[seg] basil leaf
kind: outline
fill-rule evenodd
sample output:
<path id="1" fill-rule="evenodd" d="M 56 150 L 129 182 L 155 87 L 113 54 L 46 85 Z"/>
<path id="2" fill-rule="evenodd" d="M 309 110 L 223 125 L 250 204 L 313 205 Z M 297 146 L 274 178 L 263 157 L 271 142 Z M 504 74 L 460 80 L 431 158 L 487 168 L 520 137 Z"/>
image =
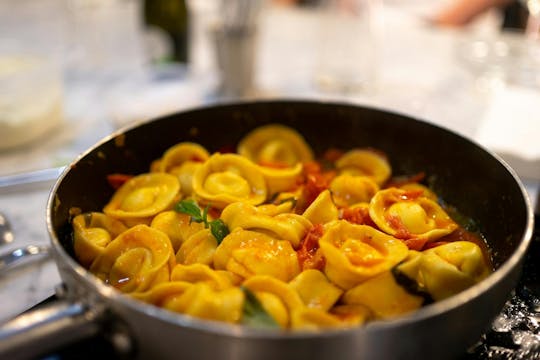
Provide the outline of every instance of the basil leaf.
<path id="1" fill-rule="evenodd" d="M 207 219 L 208 213 L 210 206 L 208 205 L 206 206 L 201 215 L 201 210 L 195 201 L 191 199 L 187 200 L 183 200 L 179 202 L 175 205 L 175 211 L 186 214 L 191 216 L 191 220 L 198 223 L 204 223 L 206 228 L 210 228 L 211 233 L 216 239 L 219 244 L 229 234 L 229 230 L 227 226 L 221 219 L 217 219 L 210 222 L 209 223 Z"/>
<path id="2" fill-rule="evenodd" d="M 279 202 L 279 205 L 283 204 L 287 202 L 291 202 L 291 208 L 295 208 L 297 204 L 297 199 L 293 197 L 289 197 L 284 199 Z"/>
<path id="3" fill-rule="evenodd" d="M 278 324 L 272 316 L 268 314 L 253 292 L 246 288 L 241 285 L 241 289 L 245 295 L 245 299 L 243 309 L 242 324 L 254 327 L 261 328 L 279 328 Z"/>
<path id="4" fill-rule="evenodd" d="M 423 298 L 423 305 L 427 305 L 433 303 L 434 301 L 430 294 L 421 287 L 416 280 L 410 278 L 401 271 L 400 271 L 399 267 L 403 262 L 395 266 L 390 270 L 397 284 L 401 286 L 407 292 L 412 295 L 418 296 Z"/>
<path id="5" fill-rule="evenodd" d="M 204 209 L 201 217 L 205 224 L 205 227 L 208 228 L 208 223 L 207 219 L 208 213 L 210 207 L 208 204 Z"/>
<path id="6" fill-rule="evenodd" d="M 175 211 L 177 212 L 186 214 L 191 216 L 191 220 L 197 222 L 197 223 L 204 222 L 206 223 L 205 218 L 201 214 L 201 210 L 193 199 L 189 199 L 187 200 L 183 200 L 179 202 L 175 205 Z"/>
<path id="7" fill-rule="evenodd" d="M 210 225 L 210 230 L 212 234 L 216 239 L 219 245 L 222 241 L 230 232 L 226 224 L 220 219 L 217 219 L 212 221 L 208 224 Z"/>

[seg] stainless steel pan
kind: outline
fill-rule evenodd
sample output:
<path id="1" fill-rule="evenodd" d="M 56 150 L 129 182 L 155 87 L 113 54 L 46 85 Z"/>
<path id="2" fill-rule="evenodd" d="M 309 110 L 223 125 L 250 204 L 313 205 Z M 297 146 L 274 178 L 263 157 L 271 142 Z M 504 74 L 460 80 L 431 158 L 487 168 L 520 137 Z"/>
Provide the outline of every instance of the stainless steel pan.
<path id="1" fill-rule="evenodd" d="M 508 298 L 519 277 L 523 259 L 532 236 L 533 212 L 525 191 L 515 173 L 496 156 L 478 145 L 452 132 L 409 117 L 385 111 L 352 105 L 305 101 L 270 101 L 219 105 L 192 110 L 140 124 L 113 134 L 82 155 L 63 173 L 51 192 L 47 212 L 47 220 L 53 253 L 66 289 L 60 295 L 61 300 L 42 313 L 26 315 L 0 329 L 0 358 L 27 357 L 61 344 L 100 332 L 106 332 L 121 354 L 140 359 L 311 359 L 451 359 L 464 353 L 482 334 Z M 348 148 L 370 146 L 388 153 L 395 174 L 412 174 L 423 171 L 428 175 L 429 185 L 448 202 L 454 205 L 464 214 L 474 219 L 489 242 L 496 271 L 481 283 L 449 299 L 427 306 L 410 316 L 386 322 L 376 322 L 358 329 L 316 332 L 270 332 L 194 319 L 135 301 L 104 284 L 77 263 L 73 256 L 71 244 L 70 209 L 76 206 L 84 211 L 100 210 L 112 194 L 105 175 L 112 173 L 136 174 L 147 171 L 151 161 L 159 157 L 170 146 L 180 141 L 194 141 L 203 144 L 211 151 L 234 145 L 250 130 L 263 123 L 284 123 L 299 130 L 318 153 L 330 147 Z"/>

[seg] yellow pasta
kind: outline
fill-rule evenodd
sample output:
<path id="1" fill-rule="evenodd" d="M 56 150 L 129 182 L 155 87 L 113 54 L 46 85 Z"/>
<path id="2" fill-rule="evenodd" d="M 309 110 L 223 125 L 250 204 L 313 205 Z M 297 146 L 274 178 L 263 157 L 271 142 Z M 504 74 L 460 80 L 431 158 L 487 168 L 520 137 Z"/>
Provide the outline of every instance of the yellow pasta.
<path id="1" fill-rule="evenodd" d="M 203 162 L 187 161 L 169 171 L 170 174 L 177 176 L 181 186 L 181 192 L 184 197 L 193 197 L 193 178 L 195 173 L 203 166 Z"/>
<path id="2" fill-rule="evenodd" d="M 233 154 L 222 154 L 216 153 L 209 158 L 195 173 L 193 177 L 193 190 L 195 195 L 205 203 L 211 203 L 213 207 L 223 208 L 227 205 L 234 202 L 241 201 L 247 202 L 251 204 L 258 204 L 263 203 L 267 195 L 267 187 L 263 176 L 258 167 L 250 161 L 243 157 Z"/>
<path id="3" fill-rule="evenodd" d="M 397 188 L 390 188 L 379 191 L 373 198 L 370 203 L 370 208 L 369 212 L 371 217 L 378 227 L 387 233 L 398 237 L 404 239 L 416 237 L 421 237 L 431 241 L 435 240 L 454 231 L 458 226 L 438 204 L 429 198 Z"/>
<path id="4" fill-rule="evenodd" d="M 374 319 L 372 312 L 366 307 L 362 305 L 346 305 L 344 304 L 335 306 L 331 309 L 330 313 L 339 318 L 344 325 L 344 327 L 351 326 L 359 326 L 371 321 Z"/>
<path id="5" fill-rule="evenodd" d="M 346 207 L 362 202 L 369 202 L 379 189 L 379 187 L 370 177 L 364 176 L 353 176 L 348 174 L 344 174 L 336 177 L 330 184 L 330 191 L 332 192 L 334 201 L 339 207 Z"/>
<path id="6" fill-rule="evenodd" d="M 199 144 L 190 142 L 182 142 L 169 148 L 163 155 L 159 162 L 156 170 L 163 172 L 170 172 L 188 162 L 200 163 L 206 161 L 210 155 L 206 149 Z"/>
<path id="7" fill-rule="evenodd" d="M 314 153 L 301 134 L 286 126 L 271 124 L 256 129 L 246 135 L 237 146 L 237 153 L 210 153 L 199 143 L 181 142 L 171 147 L 149 165 L 150 172 L 134 176 L 119 174 L 110 183 L 117 189 L 102 210 L 84 213 L 72 219 L 74 253 L 79 262 L 101 280 L 138 300 L 184 315 L 242 325 L 305 331 L 362 326 L 372 321 L 390 319 L 411 313 L 425 304 L 452 296 L 483 280 L 492 270 L 480 237 L 467 232 L 455 222 L 438 202 L 438 194 L 419 182 L 423 174 L 390 178 L 393 171 L 384 153 L 371 149 L 333 150 L 315 161 Z"/>
<path id="8" fill-rule="evenodd" d="M 397 239 L 387 235 L 367 225 L 355 225 L 345 221 L 341 220 L 329 224 L 319 242 L 320 248 L 326 259 L 325 273 L 331 281 L 343 289 L 349 289 L 372 277 L 390 269 L 407 257 L 408 250 L 407 246 Z"/>
<path id="9" fill-rule="evenodd" d="M 161 158 L 157 160 L 152 164 L 151 169 L 152 172 L 166 172 L 178 177 L 179 182 L 181 186 L 181 192 L 183 196 L 192 196 L 193 191 L 192 182 L 194 174 L 210 156 L 208 152 L 205 148 L 198 144 L 190 142 L 182 142 L 173 146 L 166 151 Z"/>
<path id="10" fill-rule="evenodd" d="M 225 237 L 222 242 L 218 247 L 214 255 L 214 266 L 216 269 L 227 270 L 246 279 L 255 275 L 269 275 L 274 277 L 283 281 L 289 281 L 300 272 L 297 256 L 289 241 L 276 239 L 264 233 L 246 230 L 238 228 Z"/>
<path id="11" fill-rule="evenodd" d="M 310 147 L 296 130 L 282 125 L 273 124 L 262 126 L 247 134 L 238 145 L 238 153 L 243 156 L 258 164 L 263 165 L 291 167 L 300 162 L 305 162 L 313 160 L 313 153 Z"/>
<path id="12" fill-rule="evenodd" d="M 176 259 L 178 263 L 183 264 L 197 264 L 197 263 L 209 265 L 213 263 L 213 257 L 218 245 L 216 240 L 208 229 L 203 229 L 191 235 L 185 242 L 183 242 L 176 254 Z"/>
<path id="13" fill-rule="evenodd" d="M 150 289 L 146 291 L 140 292 L 135 292 L 131 294 L 132 297 L 139 300 L 161 307 L 168 308 L 169 302 L 173 301 L 177 298 L 182 296 L 187 289 L 193 285 L 193 284 L 189 282 L 173 281 L 169 281 L 160 283 L 154 286 Z"/>
<path id="14" fill-rule="evenodd" d="M 148 293 L 140 294 L 135 294 L 136 298 L 159 306 L 172 311 L 200 318 L 234 323 L 240 322 L 244 297 L 243 293 L 238 287 L 232 287 L 221 290 L 214 290 L 211 285 L 204 282 L 193 283 L 183 282 L 170 282 L 161 284 L 151 289 Z"/>
<path id="15" fill-rule="evenodd" d="M 89 267 L 96 257 L 102 254 L 107 245 L 116 237 L 127 229 L 125 225 L 119 221 L 104 214 L 96 212 L 92 212 L 78 215 L 72 220 L 73 228 L 73 244 L 75 253 L 80 255 L 78 259 L 83 266 Z"/>
<path id="16" fill-rule="evenodd" d="M 367 176 L 373 179 L 379 186 L 385 183 L 389 178 L 391 174 L 391 167 L 385 155 L 379 152 L 367 149 L 356 149 L 347 152 L 336 161 L 336 167 L 340 172 L 342 174 L 347 174 L 355 176 Z"/>
<path id="17" fill-rule="evenodd" d="M 271 276 L 259 275 L 247 279 L 242 285 L 251 290 L 259 299 L 266 310 L 275 317 L 279 324 L 283 327 L 287 327 L 291 325 L 293 315 L 291 314 L 306 308 L 298 293 L 291 288 L 287 283 L 275 278 Z"/>
<path id="18" fill-rule="evenodd" d="M 328 312 L 315 308 L 303 308 L 292 313 L 291 328 L 297 330 L 317 330 L 323 328 L 344 327 L 343 323 L 339 318 Z"/>
<path id="19" fill-rule="evenodd" d="M 313 161 L 313 154 L 311 149 L 300 134 L 293 129 L 282 125 L 270 125 L 260 127 L 245 136 L 238 146 L 238 153 L 257 164 L 267 183 L 268 191 L 272 194 L 291 190 L 295 188 L 302 174 L 302 162 Z"/>
<path id="20" fill-rule="evenodd" d="M 267 184 L 269 194 L 274 194 L 287 191 L 293 190 L 301 180 L 302 175 L 303 167 L 302 163 L 298 163 L 290 168 L 278 168 L 267 166 L 259 166 L 259 169 L 263 175 Z"/>
<path id="21" fill-rule="evenodd" d="M 248 230 L 256 230 L 268 234 L 277 239 L 289 241 L 295 249 L 298 245 L 312 225 L 310 221 L 300 215 L 289 213 L 283 213 L 272 216 L 265 213 L 268 213 L 269 205 L 265 206 L 260 210 L 256 207 L 246 203 L 240 202 L 236 202 L 226 207 L 221 214 L 221 218 L 228 226 L 231 231 L 237 228 Z"/>
<path id="22" fill-rule="evenodd" d="M 413 311 L 419 308 L 424 302 L 424 298 L 420 296 L 411 294 L 398 284 L 390 271 L 385 271 L 376 276 L 371 278 L 349 290 L 343 295 L 343 303 L 353 305 L 362 305 L 367 308 L 378 318 L 385 319 L 405 314 Z"/>
<path id="23" fill-rule="evenodd" d="M 137 291 L 144 291 L 156 284 L 169 280 L 171 270 L 175 263 L 172 247 L 168 238 L 163 232 L 151 228 L 145 225 L 138 225 L 125 231 L 107 245 L 105 249 L 93 262 L 90 267 L 90 271 L 107 283 L 126 293 Z"/>
<path id="24" fill-rule="evenodd" d="M 197 264 L 187 265 L 177 264 L 173 269 L 171 273 L 171 281 L 179 281 L 193 283 L 205 282 L 212 288 L 216 290 L 223 290 L 230 287 L 233 287 L 235 283 L 235 277 L 230 273 L 213 269 L 207 265 L 196 263 Z"/>
<path id="25" fill-rule="evenodd" d="M 178 180 L 175 176 L 164 173 L 149 173 L 136 176 L 129 180 L 116 191 L 110 201 L 103 209 L 104 213 L 115 218 L 124 219 L 143 218 L 153 216 L 162 211 L 167 209 L 178 196 L 180 188 Z"/>
<path id="26" fill-rule="evenodd" d="M 314 269 L 310 269 L 304 271 L 291 280 L 290 285 L 300 296 L 307 307 L 311 308 L 315 308 L 327 311 L 338 301 L 343 292 L 342 290 L 330 282 L 322 272 Z"/>
<path id="27" fill-rule="evenodd" d="M 458 293 L 473 285 L 488 276 L 490 271 L 479 246 L 471 242 L 465 241 L 456 241 L 421 252 L 412 251 L 405 262 L 398 267 L 399 271 L 417 282 L 419 289 L 424 291 L 430 294 L 434 300 L 441 300 Z"/>
<path id="28" fill-rule="evenodd" d="M 185 241 L 192 235 L 204 229 L 204 224 L 193 222 L 188 215 L 176 212 L 177 211 L 164 211 L 156 215 L 152 220 L 150 227 L 163 231 L 167 235 L 171 241 L 175 253 Z"/>
<path id="29" fill-rule="evenodd" d="M 288 213 L 293 213 L 294 207 L 294 201 L 284 201 L 278 204 L 263 204 L 253 208 L 251 211 L 254 211 L 259 214 L 271 217 L 275 217 L 276 215 Z M 223 220 L 223 211 L 221 217 Z"/>
<path id="30" fill-rule="evenodd" d="M 437 201 L 437 195 L 427 187 L 421 184 L 417 183 L 408 183 L 400 186 L 399 187 L 399 188 L 408 192 L 420 192 L 422 196 L 427 198 L 433 201 Z"/>
<path id="31" fill-rule="evenodd" d="M 322 224 L 330 222 L 338 219 L 339 215 L 338 209 L 335 205 L 332 199 L 331 192 L 328 190 L 324 190 L 326 191 L 321 192 L 318 196 L 308 208 L 304 211 L 303 216 L 307 219 L 313 224 Z"/>

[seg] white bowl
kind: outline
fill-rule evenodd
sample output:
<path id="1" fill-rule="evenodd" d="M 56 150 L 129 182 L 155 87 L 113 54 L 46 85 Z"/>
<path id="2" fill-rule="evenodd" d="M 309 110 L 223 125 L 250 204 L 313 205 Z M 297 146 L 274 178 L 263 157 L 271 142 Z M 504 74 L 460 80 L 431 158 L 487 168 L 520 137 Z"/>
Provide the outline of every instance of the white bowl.
<path id="1" fill-rule="evenodd" d="M 60 72 L 50 62 L 43 58 L 31 55 L 5 54 L 0 54 L 0 150 L 26 145 L 39 140 L 47 133 L 51 131 L 61 123 L 63 117 L 62 102 L 62 84 Z"/>

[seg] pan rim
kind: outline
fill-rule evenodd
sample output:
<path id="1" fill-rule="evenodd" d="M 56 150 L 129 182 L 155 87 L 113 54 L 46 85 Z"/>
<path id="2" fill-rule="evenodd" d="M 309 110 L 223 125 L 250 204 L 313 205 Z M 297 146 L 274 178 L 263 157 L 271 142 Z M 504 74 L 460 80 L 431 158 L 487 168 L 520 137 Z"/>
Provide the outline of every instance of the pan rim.
<path id="1" fill-rule="evenodd" d="M 270 100 L 255 100 L 223 102 L 192 108 L 161 117 L 144 120 L 120 128 L 103 138 L 73 160 L 61 174 L 50 191 L 46 211 L 46 224 L 57 266 L 64 264 L 88 287 L 97 294 L 113 302 L 149 316 L 175 325 L 231 337 L 275 339 L 286 339 L 319 338 L 347 335 L 383 330 L 388 327 L 398 327 L 436 317 L 457 308 L 481 295 L 502 281 L 520 265 L 531 242 L 534 228 L 534 215 L 530 199 L 524 186 L 517 174 L 501 157 L 472 139 L 445 127 L 406 114 L 371 106 L 331 100 L 293 99 L 274 99 Z M 131 298 L 104 283 L 73 259 L 64 248 L 57 236 L 51 220 L 55 204 L 55 195 L 63 180 L 74 166 L 91 152 L 105 143 L 123 134 L 144 124 L 194 111 L 208 111 L 212 109 L 248 104 L 310 104 L 333 105 L 349 107 L 357 107 L 399 116 L 447 131 L 464 139 L 481 149 L 504 166 L 520 189 L 526 210 L 526 223 L 520 242 L 512 254 L 489 276 L 477 284 L 451 297 L 423 307 L 410 314 L 386 321 L 376 321 L 363 326 L 343 329 L 325 329 L 321 331 L 283 331 L 257 329 L 235 324 L 230 324 L 196 318 L 166 310 Z"/>

